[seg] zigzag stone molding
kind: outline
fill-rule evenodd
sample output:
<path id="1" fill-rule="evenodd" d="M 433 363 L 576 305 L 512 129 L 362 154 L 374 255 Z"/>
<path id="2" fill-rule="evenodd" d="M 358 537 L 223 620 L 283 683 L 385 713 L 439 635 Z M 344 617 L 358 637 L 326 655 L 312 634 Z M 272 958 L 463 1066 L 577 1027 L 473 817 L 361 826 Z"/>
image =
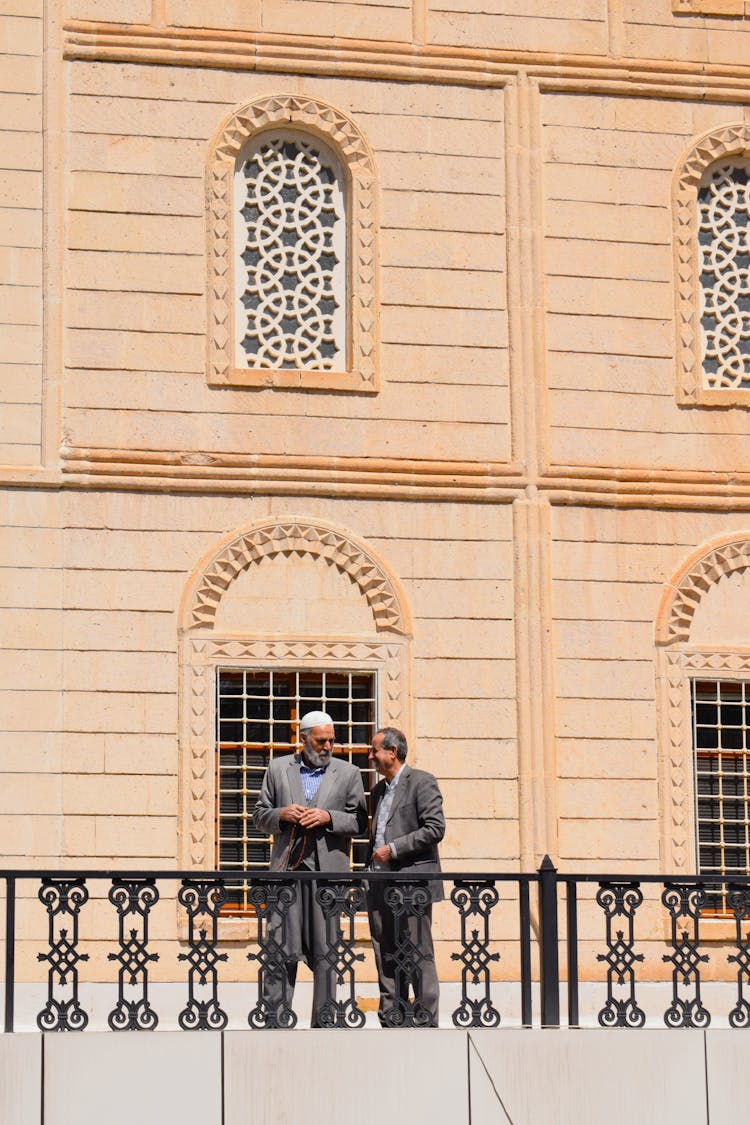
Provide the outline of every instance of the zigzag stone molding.
<path id="1" fill-rule="evenodd" d="M 366 598 L 378 630 L 404 634 L 408 632 L 398 596 L 391 581 L 373 557 L 358 543 L 330 528 L 299 521 L 269 523 L 241 533 L 225 547 L 211 563 L 199 583 L 189 615 L 189 628 L 213 628 L 218 605 L 228 587 L 240 573 L 255 563 L 280 554 L 319 557 L 346 574 Z"/>
<path id="2" fill-rule="evenodd" d="M 750 392 L 741 390 L 709 390 L 704 385 L 701 348 L 700 311 L 701 304 L 698 259 L 698 218 L 697 195 L 702 175 L 711 164 L 730 155 L 750 156 L 750 125 L 740 122 L 709 132 L 697 140 L 683 158 L 675 176 L 673 194 L 673 237 L 676 307 L 676 398 L 683 405 L 723 404 L 748 404 Z"/>
<path id="3" fill-rule="evenodd" d="M 236 110 L 225 122 L 211 145 L 207 174 L 208 246 L 208 382 L 215 385 L 259 385 L 373 392 L 377 390 L 377 248 L 376 185 L 374 158 L 365 138 L 351 119 L 334 107 L 316 99 L 294 95 L 275 95 L 251 102 Z M 275 126 L 295 128 L 320 136 L 335 149 L 349 177 L 349 257 L 350 261 L 349 326 L 349 364 L 346 373 L 256 369 L 237 366 L 235 359 L 233 312 L 235 281 L 233 263 L 234 248 L 233 217 L 234 177 L 238 159 L 248 139 L 259 131 Z"/>
<path id="4" fill-rule="evenodd" d="M 723 577 L 737 571 L 744 570 L 750 567 L 750 537 L 734 539 L 714 547 L 692 564 L 672 589 L 671 596 L 666 608 L 667 612 L 661 614 L 657 636 L 657 642 L 665 645 L 688 642 L 691 624 L 698 605 L 706 591 Z"/>

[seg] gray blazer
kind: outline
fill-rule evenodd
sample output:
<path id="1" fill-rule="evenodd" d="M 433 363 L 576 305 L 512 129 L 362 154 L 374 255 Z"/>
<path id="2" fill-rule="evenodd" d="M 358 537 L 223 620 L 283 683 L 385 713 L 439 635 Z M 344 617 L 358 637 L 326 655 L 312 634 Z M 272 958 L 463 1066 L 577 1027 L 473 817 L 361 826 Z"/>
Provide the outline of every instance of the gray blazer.
<path id="1" fill-rule="evenodd" d="M 349 870 L 349 845 L 352 835 L 365 835 L 367 828 L 367 812 L 360 769 L 348 762 L 334 757 L 330 761 L 311 806 L 325 809 L 331 814 L 332 825 L 307 831 L 313 838 L 314 869 L 322 871 Z M 278 820 L 281 808 L 290 804 L 307 805 L 300 775 L 301 754 L 273 759 L 267 770 L 253 818 L 255 827 L 274 836 L 270 865 L 271 870 L 281 870 L 290 842 L 292 824 Z"/>
<path id="2" fill-rule="evenodd" d="M 385 831 L 385 842 L 395 844 L 398 857 L 391 861 L 390 869 L 394 871 L 413 871 L 417 877 L 420 872 L 441 870 L 437 846 L 445 834 L 445 822 L 441 795 L 436 778 L 428 772 L 414 769 L 405 764 L 397 785 Z M 381 780 L 372 791 L 372 836 L 370 850 L 372 854 L 379 804 L 385 792 L 385 781 Z M 431 880 L 430 887 L 432 901 L 438 901 L 443 898 L 442 881 Z"/>

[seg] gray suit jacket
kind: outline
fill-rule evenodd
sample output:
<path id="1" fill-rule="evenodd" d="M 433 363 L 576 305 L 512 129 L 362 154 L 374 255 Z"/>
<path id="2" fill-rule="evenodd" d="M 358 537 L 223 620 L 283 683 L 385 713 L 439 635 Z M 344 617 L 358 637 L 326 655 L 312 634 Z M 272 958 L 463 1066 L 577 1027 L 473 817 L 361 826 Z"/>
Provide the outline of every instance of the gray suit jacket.
<path id="1" fill-rule="evenodd" d="M 385 842 L 395 844 L 398 857 L 391 861 L 390 869 L 394 871 L 413 871 L 416 877 L 421 872 L 441 870 L 437 845 L 444 837 L 445 825 L 441 795 L 436 778 L 428 772 L 414 769 L 405 764 L 397 785 L 385 831 Z M 372 791 L 372 835 L 370 853 L 373 849 L 379 804 L 385 792 L 385 781 L 381 780 Z M 430 887 L 432 901 L 443 899 L 442 881 L 431 880 Z"/>
<path id="2" fill-rule="evenodd" d="M 330 761 L 311 806 L 325 809 L 331 814 L 332 825 L 307 831 L 313 847 L 308 846 L 306 853 L 312 853 L 314 868 L 321 871 L 349 870 L 349 845 L 352 835 L 364 835 L 367 829 L 367 813 L 360 769 L 348 762 L 334 757 Z M 274 836 L 270 865 L 271 870 L 281 870 L 290 842 L 292 824 L 278 820 L 281 808 L 290 804 L 306 805 L 300 774 L 301 755 L 297 754 L 274 759 L 267 770 L 253 818 L 256 828 Z"/>

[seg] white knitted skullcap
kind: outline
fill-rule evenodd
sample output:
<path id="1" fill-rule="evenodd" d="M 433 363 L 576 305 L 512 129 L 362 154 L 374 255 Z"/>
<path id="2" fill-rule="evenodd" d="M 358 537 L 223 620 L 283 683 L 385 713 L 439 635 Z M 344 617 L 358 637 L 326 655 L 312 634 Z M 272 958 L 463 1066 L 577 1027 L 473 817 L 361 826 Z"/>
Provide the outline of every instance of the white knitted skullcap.
<path id="1" fill-rule="evenodd" d="M 333 725 L 333 719 L 326 713 L 322 711 L 310 711 L 303 716 L 300 721 L 300 731 L 306 731 L 312 729 L 313 727 Z"/>

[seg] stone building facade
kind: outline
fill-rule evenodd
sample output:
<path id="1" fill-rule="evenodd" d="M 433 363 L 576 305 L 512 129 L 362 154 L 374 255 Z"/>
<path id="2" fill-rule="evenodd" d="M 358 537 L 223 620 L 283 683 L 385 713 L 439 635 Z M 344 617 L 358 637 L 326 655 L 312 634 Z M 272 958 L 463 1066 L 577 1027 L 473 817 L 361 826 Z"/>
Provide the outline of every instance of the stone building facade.
<path id="1" fill-rule="evenodd" d="M 539 0 L 222 0 L 2 0 L 0 465 L 0 678 L 3 724 L 0 844 L 5 866 L 207 868 L 264 858 L 242 827 L 266 743 L 293 739 L 293 718 L 307 697 L 334 703 L 356 760 L 374 723 L 405 728 L 415 763 L 440 777 L 449 824 L 442 854 L 449 870 L 533 870 L 546 853 L 564 870 L 690 873 L 717 864 L 746 871 L 750 854 L 750 615 L 750 252 L 748 248 L 750 5 L 739 0 L 583 0 L 557 9 Z M 247 923 L 239 909 L 224 931 L 240 938 Z"/>

